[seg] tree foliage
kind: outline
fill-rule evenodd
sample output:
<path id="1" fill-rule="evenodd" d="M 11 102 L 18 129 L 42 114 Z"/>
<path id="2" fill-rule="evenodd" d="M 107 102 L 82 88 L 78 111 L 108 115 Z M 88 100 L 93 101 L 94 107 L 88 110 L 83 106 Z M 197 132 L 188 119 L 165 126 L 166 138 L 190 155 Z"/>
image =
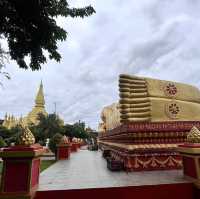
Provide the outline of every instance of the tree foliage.
<path id="1" fill-rule="evenodd" d="M 57 133 L 50 139 L 49 146 L 50 150 L 54 153 L 56 153 L 56 147 L 57 149 L 56 145 L 60 143 L 61 140 L 63 135 L 59 133 Z"/>
<path id="2" fill-rule="evenodd" d="M 30 67 L 33 70 L 37 70 L 41 68 L 41 64 L 44 64 L 47 60 L 44 50 L 48 51 L 49 58 L 60 62 L 61 56 L 58 50 L 57 42 L 65 40 L 67 36 L 67 32 L 62 28 L 57 25 L 56 20 L 57 16 L 70 17 L 86 17 L 92 15 L 95 11 L 93 7 L 89 6 L 82 8 L 70 8 L 66 0 L 0 0 L 0 36 L 4 36 L 7 40 L 10 54 L 11 58 L 16 61 L 20 68 L 24 68 L 26 69 Z M 30 60 L 29 65 L 25 60 L 25 56 L 29 56 Z"/>
<path id="3" fill-rule="evenodd" d="M 5 67 L 5 61 L 8 60 L 8 52 L 6 52 L 2 47 L 0 43 L 0 74 L 8 79 L 10 79 L 10 77 L 8 73 L 4 71 L 3 72 L 3 68 Z M 1 83 L 0 83 L 1 85 L 3 84 Z M 1 40 L 1 36 L 0 38 Z"/>
<path id="4" fill-rule="evenodd" d="M 18 140 L 19 136 L 21 132 L 21 127 L 19 125 L 15 125 L 17 126 L 10 128 L 12 129 L 7 129 L 6 127 L 0 126 L 0 137 L 2 137 L 8 146 L 12 143 L 16 143 Z"/>
<path id="5" fill-rule="evenodd" d="M 83 122 L 79 122 L 81 121 L 77 122 L 71 125 L 70 124 L 66 124 L 64 127 L 64 134 L 69 137 L 71 138 L 75 137 L 77 138 L 81 138 L 83 139 L 88 138 L 88 134 L 85 128 L 85 123 Z"/>
<path id="6" fill-rule="evenodd" d="M 36 140 L 36 142 L 38 142 L 44 146 L 47 138 L 52 138 L 56 133 L 60 133 L 62 134 L 64 130 L 63 127 L 62 123 L 60 119 L 57 115 L 53 113 L 54 114 L 49 114 L 46 116 L 42 114 L 39 114 L 38 117 L 39 123 L 36 125 L 30 125 L 30 129 L 34 135 Z"/>
<path id="7" fill-rule="evenodd" d="M 0 148 L 7 146 L 7 145 L 3 138 L 1 136 L 0 138 Z"/>

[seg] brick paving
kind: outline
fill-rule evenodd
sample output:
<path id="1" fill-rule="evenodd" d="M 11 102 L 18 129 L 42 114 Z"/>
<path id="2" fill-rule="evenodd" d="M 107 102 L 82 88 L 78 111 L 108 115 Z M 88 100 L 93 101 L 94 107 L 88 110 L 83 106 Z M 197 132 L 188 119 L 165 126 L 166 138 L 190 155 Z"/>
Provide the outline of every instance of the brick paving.
<path id="1" fill-rule="evenodd" d="M 51 166 L 40 175 L 39 191 L 54 190 L 61 190 L 82 189 L 93 188 L 116 187 L 123 187 L 132 186 L 147 185 L 168 184 L 181 183 L 185 183 L 192 182 L 182 176 L 184 175 L 181 170 L 161 171 L 129 172 L 131 173 L 127 173 L 123 171 L 119 172 L 113 172 L 108 170 L 107 168 L 105 159 L 102 157 L 102 153 L 98 151 L 93 151 L 81 150 L 76 153 L 72 153 L 70 159 L 57 162 Z"/>

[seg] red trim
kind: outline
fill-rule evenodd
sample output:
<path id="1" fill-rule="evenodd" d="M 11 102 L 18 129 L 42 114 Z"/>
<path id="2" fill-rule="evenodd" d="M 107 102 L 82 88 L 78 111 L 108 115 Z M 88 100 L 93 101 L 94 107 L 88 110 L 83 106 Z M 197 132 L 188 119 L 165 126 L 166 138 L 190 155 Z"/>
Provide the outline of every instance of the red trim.
<path id="1" fill-rule="evenodd" d="M 69 190 L 64 190 L 42 191 L 37 191 L 35 199 L 46 199 L 44 198 L 53 199 L 67 199 L 65 198 L 81 199 L 85 198 L 90 199 L 104 199 L 102 198 L 109 199 L 163 199 L 180 199 L 178 198 L 185 199 L 196 199 L 199 197 L 193 197 L 194 195 L 194 189 L 195 189 L 192 183 L 178 183 L 174 184 L 154 185 L 133 186 L 125 187 L 114 187 L 100 188 Z"/>
<path id="2" fill-rule="evenodd" d="M 19 152 L 28 151 L 35 151 L 43 149 L 43 147 L 42 146 L 38 144 L 36 144 L 29 146 L 24 146 L 20 145 L 4 148 L 3 147 L 3 151 L 7 151 L 5 152 L 10 151 L 21 151 Z"/>
<path id="3" fill-rule="evenodd" d="M 198 128 L 200 128 L 200 121 L 173 121 L 171 122 L 135 122 L 123 124 L 116 128 L 106 132 L 107 133 L 102 133 L 98 136 L 101 137 L 105 137 L 109 135 L 115 135 L 130 132 L 167 132 L 171 131 L 174 132 L 174 131 L 178 132 L 182 132 L 191 130 L 192 127 L 195 126 Z"/>
<path id="4" fill-rule="evenodd" d="M 200 144 L 196 143 L 185 143 L 180 145 L 179 146 L 179 147 L 192 148 L 200 148 Z"/>
<path id="5" fill-rule="evenodd" d="M 199 168 L 196 168 L 195 163 L 195 159 L 191 157 L 189 157 L 183 156 L 183 164 L 184 174 L 186 175 L 194 178 L 197 179 L 197 175 L 196 170 L 197 169 Z"/>
<path id="6" fill-rule="evenodd" d="M 39 158 L 37 159 L 33 159 L 32 163 L 31 178 L 31 188 L 32 188 L 37 185 L 38 185 L 39 181 L 40 169 L 40 160 Z"/>

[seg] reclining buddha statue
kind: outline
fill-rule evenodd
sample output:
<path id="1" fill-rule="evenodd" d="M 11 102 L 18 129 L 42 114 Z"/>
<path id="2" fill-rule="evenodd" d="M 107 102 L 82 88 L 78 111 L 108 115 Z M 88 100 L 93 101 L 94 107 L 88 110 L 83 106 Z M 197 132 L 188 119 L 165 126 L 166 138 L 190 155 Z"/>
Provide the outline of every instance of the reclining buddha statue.
<path id="1" fill-rule="evenodd" d="M 102 121 L 99 126 L 99 145 L 102 150 L 109 150 L 112 158 L 122 162 L 126 170 L 132 171 L 139 170 L 170 169 L 174 169 L 181 168 L 182 163 L 181 158 L 176 151 L 177 145 L 184 142 L 188 133 L 193 126 L 200 127 L 200 90 L 193 86 L 181 83 L 167 81 L 122 74 L 119 78 L 119 92 L 120 98 L 118 102 L 103 108 L 101 115 Z"/>

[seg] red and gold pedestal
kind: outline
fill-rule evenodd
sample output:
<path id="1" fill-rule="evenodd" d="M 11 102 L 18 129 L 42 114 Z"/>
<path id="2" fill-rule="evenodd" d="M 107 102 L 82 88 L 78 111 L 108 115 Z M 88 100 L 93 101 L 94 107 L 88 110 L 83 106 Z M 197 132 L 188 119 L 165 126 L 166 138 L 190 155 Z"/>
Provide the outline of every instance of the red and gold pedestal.
<path id="1" fill-rule="evenodd" d="M 165 145 L 164 144 L 162 149 L 158 147 L 162 147 L 162 145 L 156 145 L 148 146 L 152 148 L 148 148 L 147 149 L 148 145 L 142 147 L 141 145 L 130 145 L 124 144 L 108 143 L 110 144 L 103 142 L 105 143 L 100 143 L 104 145 L 103 147 L 103 151 L 105 150 L 109 151 L 109 157 L 110 159 L 119 161 L 122 163 L 123 167 L 126 171 L 141 171 L 160 170 L 181 169 L 182 167 L 182 159 L 178 152 L 165 148 L 164 149 Z"/>
<path id="2" fill-rule="evenodd" d="M 78 144 L 79 143 L 72 142 L 71 148 L 71 152 L 77 152 L 79 147 Z"/>
<path id="3" fill-rule="evenodd" d="M 81 147 L 81 143 L 79 142 L 76 144 L 78 145 L 78 149 L 82 148 Z"/>
<path id="4" fill-rule="evenodd" d="M 60 144 L 58 145 L 57 146 L 57 150 L 56 159 L 59 160 L 65 160 L 70 158 L 71 148 L 71 144 Z"/>
<path id="5" fill-rule="evenodd" d="M 40 157 L 42 154 L 44 150 L 42 149 L 44 148 L 37 144 L 29 146 L 17 146 L 6 148 L 4 148 L 0 154 L 0 158 L 1 156 L 3 160 L 3 169 L 1 181 L 0 194 L 0 198 L 5 199 L 3 198 L 9 199 L 7 198 L 18 199 L 30 199 L 34 197 L 35 192 L 37 189 L 39 181 L 40 167 Z"/>
<path id="6" fill-rule="evenodd" d="M 195 180 L 195 184 L 200 188 L 200 144 L 186 143 L 185 144 L 179 145 L 178 150 L 183 158 L 183 167 L 184 175 L 192 178 Z"/>
<path id="7" fill-rule="evenodd" d="M 106 150 L 110 151 L 109 156 L 114 160 L 121 161 L 124 166 L 125 170 L 130 171 L 153 170 L 159 170 L 182 169 L 182 157 L 177 151 L 177 147 L 187 141 L 187 136 L 193 126 L 200 128 L 200 121 L 175 121 L 173 122 L 137 122 L 122 124 L 118 127 L 109 131 L 99 134 L 99 146 L 103 151 Z"/>

